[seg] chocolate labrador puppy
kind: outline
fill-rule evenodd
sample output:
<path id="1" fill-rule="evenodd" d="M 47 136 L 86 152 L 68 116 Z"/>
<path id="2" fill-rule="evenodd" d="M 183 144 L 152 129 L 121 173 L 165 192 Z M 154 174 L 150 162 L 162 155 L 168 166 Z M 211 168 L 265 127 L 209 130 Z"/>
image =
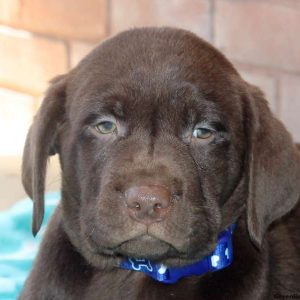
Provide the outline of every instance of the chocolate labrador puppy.
<path id="1" fill-rule="evenodd" d="M 219 299 L 270 299 L 300 294 L 300 211 L 299 207 L 300 183 L 300 155 L 290 135 L 282 124 L 272 114 L 262 92 L 244 81 L 226 58 L 213 47 L 190 32 L 169 28 L 143 28 L 124 32 L 102 43 L 67 74 L 54 79 L 30 130 L 24 151 L 23 170 L 23 185 L 34 202 L 32 234 L 37 234 L 42 222 L 44 211 L 44 183 L 48 156 L 58 153 L 60 159 L 62 174 L 62 199 L 51 220 L 32 270 L 19 299 L 41 300 L 46 299 L 114 300 L 125 299 Z"/>

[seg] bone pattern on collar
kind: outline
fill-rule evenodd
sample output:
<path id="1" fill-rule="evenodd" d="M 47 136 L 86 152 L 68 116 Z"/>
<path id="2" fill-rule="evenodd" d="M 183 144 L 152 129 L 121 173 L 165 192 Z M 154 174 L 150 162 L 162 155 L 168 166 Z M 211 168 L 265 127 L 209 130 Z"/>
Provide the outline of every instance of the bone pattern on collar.
<path id="1" fill-rule="evenodd" d="M 233 224 L 219 234 L 217 244 L 215 250 L 210 255 L 199 261 L 193 264 L 180 267 L 168 267 L 162 264 L 157 264 L 147 259 L 137 258 L 127 258 L 121 262 L 119 267 L 125 269 L 135 271 L 142 272 L 156 280 L 163 283 L 170 284 L 176 283 L 179 279 L 190 276 L 199 276 L 209 272 L 213 272 L 224 269 L 230 265 L 233 260 L 232 237 L 233 232 L 237 224 Z"/>

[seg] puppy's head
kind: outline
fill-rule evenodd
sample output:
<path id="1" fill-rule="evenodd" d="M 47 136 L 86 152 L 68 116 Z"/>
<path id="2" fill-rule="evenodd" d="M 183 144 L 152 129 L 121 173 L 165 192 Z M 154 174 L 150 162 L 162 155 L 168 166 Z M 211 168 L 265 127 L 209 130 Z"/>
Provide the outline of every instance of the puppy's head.
<path id="1" fill-rule="evenodd" d="M 124 32 L 100 45 L 69 73 L 54 80 L 28 134 L 23 163 L 23 182 L 26 190 L 34 201 L 33 233 L 39 230 L 43 217 L 44 202 L 43 198 L 47 156 L 59 153 L 62 171 L 62 202 L 64 226 L 72 242 L 91 263 L 98 265 L 105 259 L 115 263 L 124 256 L 148 258 L 170 265 L 186 264 L 209 254 L 215 246 L 218 233 L 238 218 L 241 214 L 246 213 L 250 237 L 257 246 L 261 245 L 264 234 L 270 224 L 293 208 L 299 197 L 300 161 L 299 156 L 290 136 L 281 123 L 273 117 L 260 91 L 243 81 L 229 62 L 215 49 L 189 32 L 169 28 L 161 29 L 148 28 Z"/>

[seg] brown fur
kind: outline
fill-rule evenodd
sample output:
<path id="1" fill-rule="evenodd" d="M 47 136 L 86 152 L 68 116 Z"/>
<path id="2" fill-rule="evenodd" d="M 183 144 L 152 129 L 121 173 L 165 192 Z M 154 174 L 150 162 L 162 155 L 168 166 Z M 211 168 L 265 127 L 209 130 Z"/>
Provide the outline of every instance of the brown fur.
<path id="1" fill-rule="evenodd" d="M 213 47 L 189 32 L 168 28 L 145 28 L 124 32 L 101 44 L 70 72 L 54 79 L 30 130 L 24 152 L 23 182 L 27 192 L 34 200 L 33 234 L 39 230 L 43 218 L 44 202 L 44 181 L 48 155 L 59 153 L 62 171 L 62 201 L 51 220 L 32 271 L 19 299 L 89 299 L 204 299 L 271 299 L 276 292 L 285 295 L 300 293 L 300 231 L 299 227 L 300 157 L 297 149 L 285 128 L 272 114 L 262 93 L 256 88 L 243 81 L 232 65 Z M 124 256 L 144 257 L 173 266 L 184 265 L 196 261 L 209 254 L 215 246 L 217 235 L 232 222 L 237 222 L 237 228 L 233 238 L 235 258 L 233 264 L 224 270 L 197 277 L 186 278 L 173 285 L 160 284 L 140 273 L 120 269 L 116 266 Z M 164 184 L 172 193 L 172 208 L 167 218 L 148 227 L 129 217 L 124 204 L 124 190 L 135 184 Z M 119 126 L 118 135 L 100 135 L 93 127 L 103 114 L 114 118 Z M 199 121 L 214 128 L 213 139 L 203 140 L 191 137 L 192 130 Z M 151 239 L 142 239 L 145 234 Z"/>

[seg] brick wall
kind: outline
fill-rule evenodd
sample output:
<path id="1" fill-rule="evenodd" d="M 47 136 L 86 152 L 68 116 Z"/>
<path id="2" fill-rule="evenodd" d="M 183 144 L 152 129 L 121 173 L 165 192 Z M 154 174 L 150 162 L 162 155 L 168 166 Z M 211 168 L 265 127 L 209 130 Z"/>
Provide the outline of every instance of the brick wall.
<path id="1" fill-rule="evenodd" d="M 212 43 L 230 58 L 238 69 L 247 80 L 261 87 L 265 92 L 273 110 L 284 122 L 296 139 L 300 142 L 300 84 L 300 0 L 294 0 L 46 0 L 0 0 L 0 135 L 6 142 L 1 145 L 0 154 L 21 154 L 25 133 L 38 106 L 49 79 L 58 74 L 66 72 L 72 67 L 101 40 L 120 31 L 134 26 L 169 25 L 189 29 Z M 15 139 L 9 139 L 13 132 Z"/>

